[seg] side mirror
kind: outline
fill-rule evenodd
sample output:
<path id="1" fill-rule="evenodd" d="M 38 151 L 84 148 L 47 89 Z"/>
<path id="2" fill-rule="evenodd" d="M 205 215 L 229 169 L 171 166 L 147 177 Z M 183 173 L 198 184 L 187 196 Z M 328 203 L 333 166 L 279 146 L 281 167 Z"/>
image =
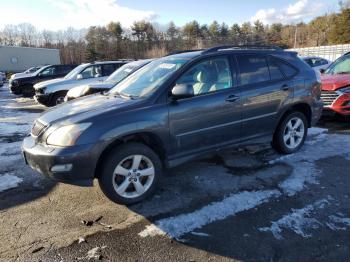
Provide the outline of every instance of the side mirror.
<path id="1" fill-rule="evenodd" d="M 192 97 L 194 96 L 194 90 L 192 85 L 188 84 L 178 84 L 174 86 L 171 92 L 173 98 L 176 99 L 180 99 Z"/>
<path id="2" fill-rule="evenodd" d="M 82 74 L 78 74 L 76 78 L 78 80 L 82 80 L 83 79 L 83 75 Z"/>
<path id="3" fill-rule="evenodd" d="M 321 74 L 324 74 L 326 70 L 325 69 L 321 69 L 319 70 Z"/>

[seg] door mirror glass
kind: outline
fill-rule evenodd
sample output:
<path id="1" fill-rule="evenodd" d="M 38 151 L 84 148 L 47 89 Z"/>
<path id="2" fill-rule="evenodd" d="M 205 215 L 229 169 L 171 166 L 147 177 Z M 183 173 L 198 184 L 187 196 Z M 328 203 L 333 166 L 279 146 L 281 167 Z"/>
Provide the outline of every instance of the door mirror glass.
<path id="1" fill-rule="evenodd" d="M 319 70 L 321 74 L 324 74 L 326 70 L 325 69 L 321 69 Z"/>
<path id="2" fill-rule="evenodd" d="M 175 99 L 180 99 L 192 97 L 194 96 L 194 90 L 192 85 L 190 84 L 176 84 L 172 90 L 172 97 Z"/>
<path id="3" fill-rule="evenodd" d="M 83 79 L 83 75 L 82 74 L 78 74 L 76 78 L 78 80 L 82 80 Z"/>

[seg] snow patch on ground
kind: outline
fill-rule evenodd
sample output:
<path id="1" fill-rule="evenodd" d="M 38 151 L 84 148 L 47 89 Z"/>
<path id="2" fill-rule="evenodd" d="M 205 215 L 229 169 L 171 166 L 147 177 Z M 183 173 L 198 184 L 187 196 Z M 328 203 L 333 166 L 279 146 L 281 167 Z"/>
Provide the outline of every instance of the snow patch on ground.
<path id="1" fill-rule="evenodd" d="M 309 229 L 315 229 L 319 228 L 322 224 L 316 219 L 311 216 L 313 211 L 317 209 L 322 209 L 329 204 L 329 201 L 333 199 L 330 197 L 327 199 L 322 199 L 301 209 L 295 209 L 290 213 L 284 216 L 280 219 L 271 223 L 273 224 L 269 227 L 258 228 L 260 232 L 266 232 L 270 231 L 276 239 L 283 239 L 282 233 L 283 229 L 288 229 L 305 238 L 313 236 L 306 231 Z"/>
<path id="2" fill-rule="evenodd" d="M 342 213 L 338 213 L 337 215 L 330 215 L 329 218 L 330 221 L 325 224 L 332 230 L 346 230 L 348 226 L 349 228 L 350 226 L 350 218 L 346 218 Z"/>
<path id="3" fill-rule="evenodd" d="M 24 180 L 20 178 L 9 173 L 7 173 L 3 175 L 0 175 L 0 192 L 13 188 L 17 187 L 17 186 Z"/>
<path id="4" fill-rule="evenodd" d="M 304 163 L 299 163 L 299 165 L 295 165 L 292 174 L 285 180 L 279 184 L 279 186 L 283 191 L 283 192 L 289 196 L 294 196 L 297 192 L 302 191 L 306 184 L 316 184 L 317 182 L 316 178 L 320 173 L 320 171 L 316 168 L 314 164 L 309 162 L 302 162 Z"/>
<path id="5" fill-rule="evenodd" d="M 264 191 L 249 192 L 245 191 L 237 194 L 233 194 L 221 201 L 212 203 L 194 212 L 163 219 L 157 221 L 153 224 L 146 227 L 147 228 L 138 234 L 142 237 L 161 235 L 167 235 L 174 238 L 178 238 L 187 233 L 189 233 L 206 225 L 215 221 L 222 220 L 228 217 L 243 211 L 248 210 L 268 201 L 273 198 L 278 198 L 281 194 L 278 190 L 268 190 Z"/>

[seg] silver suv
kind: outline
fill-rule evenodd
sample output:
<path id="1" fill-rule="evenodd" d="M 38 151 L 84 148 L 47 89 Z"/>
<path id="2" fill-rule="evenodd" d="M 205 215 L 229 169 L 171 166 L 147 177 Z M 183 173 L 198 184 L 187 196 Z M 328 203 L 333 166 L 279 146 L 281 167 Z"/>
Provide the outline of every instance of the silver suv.
<path id="1" fill-rule="evenodd" d="M 34 85 L 35 93 L 34 99 L 45 106 L 54 106 L 63 102 L 68 90 L 76 86 L 84 84 L 88 84 L 104 80 L 110 75 L 117 69 L 125 64 L 130 61 L 123 60 L 119 61 L 108 61 L 87 63 L 79 65 L 75 68 L 63 78 L 55 79 L 42 82 Z"/>

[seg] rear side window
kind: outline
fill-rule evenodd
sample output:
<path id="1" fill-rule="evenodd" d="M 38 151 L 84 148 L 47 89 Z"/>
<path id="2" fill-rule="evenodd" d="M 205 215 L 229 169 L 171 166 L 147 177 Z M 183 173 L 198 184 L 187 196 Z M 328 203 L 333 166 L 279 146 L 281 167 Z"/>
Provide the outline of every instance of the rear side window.
<path id="1" fill-rule="evenodd" d="M 283 74 L 287 77 L 291 77 L 295 76 L 298 72 L 297 69 L 296 69 L 292 66 L 280 60 L 277 60 L 276 58 L 276 62 L 281 70 L 282 70 Z"/>
<path id="2" fill-rule="evenodd" d="M 254 55 L 238 55 L 237 57 L 238 65 L 240 70 L 240 74 L 241 84 L 244 85 L 252 84 L 262 82 L 268 81 L 270 80 L 270 76 L 269 69 L 266 58 L 264 56 Z"/>
<path id="3" fill-rule="evenodd" d="M 102 66 L 103 68 L 103 76 L 108 76 L 112 74 L 119 66 L 119 64 L 106 64 Z"/>
<path id="4" fill-rule="evenodd" d="M 271 80 L 280 80 L 284 78 L 284 76 L 281 70 L 278 66 L 274 59 L 270 57 L 268 57 L 268 61 L 270 74 Z"/>

